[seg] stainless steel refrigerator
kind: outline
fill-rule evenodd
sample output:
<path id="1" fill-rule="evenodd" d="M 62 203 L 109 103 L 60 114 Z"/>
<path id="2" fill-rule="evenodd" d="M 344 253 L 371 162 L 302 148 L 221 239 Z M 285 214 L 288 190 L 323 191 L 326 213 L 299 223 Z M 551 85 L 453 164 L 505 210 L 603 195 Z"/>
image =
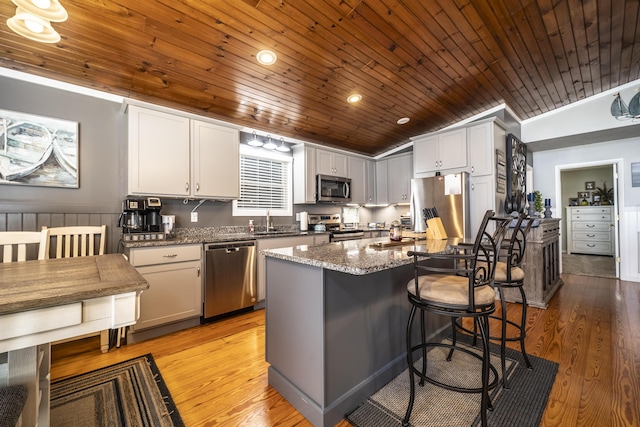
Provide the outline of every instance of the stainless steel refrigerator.
<path id="1" fill-rule="evenodd" d="M 435 207 L 439 217 L 440 217 L 448 237 L 471 237 L 469 207 L 469 178 L 468 173 L 464 173 L 412 179 L 411 184 L 411 217 L 412 227 L 415 232 L 426 232 L 426 224 L 422 210 Z"/>

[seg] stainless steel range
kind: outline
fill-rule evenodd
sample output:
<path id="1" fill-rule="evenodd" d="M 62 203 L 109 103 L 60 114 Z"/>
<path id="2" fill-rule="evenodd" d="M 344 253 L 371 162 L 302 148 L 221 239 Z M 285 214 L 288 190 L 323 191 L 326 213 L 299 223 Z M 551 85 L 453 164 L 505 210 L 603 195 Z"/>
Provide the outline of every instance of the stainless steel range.
<path id="1" fill-rule="evenodd" d="M 309 214 L 308 218 L 309 226 L 315 229 L 317 225 L 325 225 L 326 231 L 330 232 L 330 241 L 335 242 L 340 241 L 360 239 L 364 237 L 364 233 L 363 230 L 354 228 L 347 228 L 341 223 L 341 214 Z"/>

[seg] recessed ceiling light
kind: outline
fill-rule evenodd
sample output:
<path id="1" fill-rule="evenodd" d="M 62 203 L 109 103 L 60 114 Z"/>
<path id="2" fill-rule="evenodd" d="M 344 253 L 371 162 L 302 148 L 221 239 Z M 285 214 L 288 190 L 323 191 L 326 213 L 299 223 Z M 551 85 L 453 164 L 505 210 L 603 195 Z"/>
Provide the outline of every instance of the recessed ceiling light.
<path id="1" fill-rule="evenodd" d="M 348 102 L 351 103 L 356 103 L 360 101 L 362 99 L 362 95 L 358 94 L 351 94 L 347 99 Z"/>
<path id="2" fill-rule="evenodd" d="M 404 117 L 397 120 L 397 124 L 403 125 L 404 124 L 408 123 L 410 120 L 410 118 L 406 117 Z"/>
<path id="3" fill-rule="evenodd" d="M 271 51 L 267 50 L 261 50 L 256 56 L 256 58 L 259 63 L 265 65 L 271 65 L 275 63 L 277 59 L 277 57 L 275 53 Z"/>

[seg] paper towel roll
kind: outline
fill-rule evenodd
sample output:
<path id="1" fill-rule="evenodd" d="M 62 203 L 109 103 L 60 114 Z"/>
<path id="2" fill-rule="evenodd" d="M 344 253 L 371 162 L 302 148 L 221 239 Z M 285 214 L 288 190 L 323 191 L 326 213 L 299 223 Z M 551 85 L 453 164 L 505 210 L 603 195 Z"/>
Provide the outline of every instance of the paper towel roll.
<path id="1" fill-rule="evenodd" d="M 300 212 L 300 216 L 299 214 L 300 220 L 300 229 L 301 231 L 305 231 L 308 230 L 308 214 L 305 210 L 305 212 Z"/>

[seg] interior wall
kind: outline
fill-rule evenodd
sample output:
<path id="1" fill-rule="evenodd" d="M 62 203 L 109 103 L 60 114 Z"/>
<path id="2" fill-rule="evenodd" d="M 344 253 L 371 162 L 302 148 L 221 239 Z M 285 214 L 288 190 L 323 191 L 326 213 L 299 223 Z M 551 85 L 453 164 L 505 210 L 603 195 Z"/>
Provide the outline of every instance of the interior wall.
<path id="1" fill-rule="evenodd" d="M 115 213 L 121 210 L 121 177 L 126 175 L 126 164 L 120 163 L 121 151 L 126 141 L 126 127 L 125 116 L 120 110 L 120 104 L 96 98 L 0 76 L 0 109 L 56 118 L 78 122 L 79 126 L 79 189 L 30 186 L 0 183 L 0 209 L 4 212 L 40 212 Z"/>

